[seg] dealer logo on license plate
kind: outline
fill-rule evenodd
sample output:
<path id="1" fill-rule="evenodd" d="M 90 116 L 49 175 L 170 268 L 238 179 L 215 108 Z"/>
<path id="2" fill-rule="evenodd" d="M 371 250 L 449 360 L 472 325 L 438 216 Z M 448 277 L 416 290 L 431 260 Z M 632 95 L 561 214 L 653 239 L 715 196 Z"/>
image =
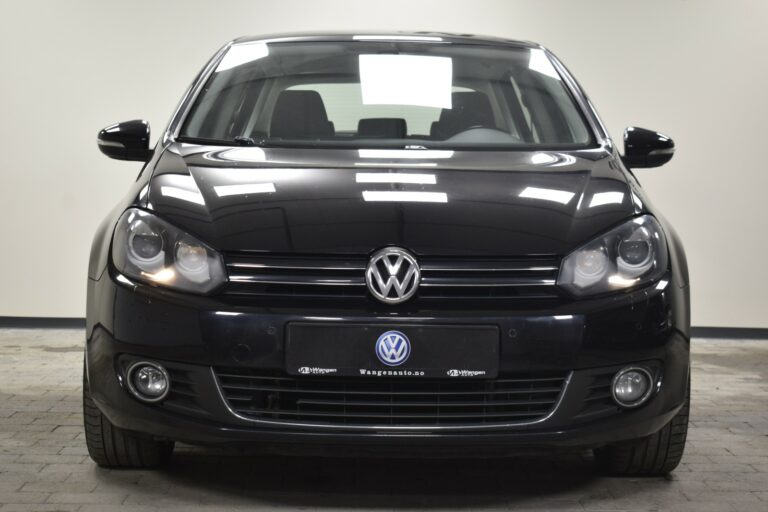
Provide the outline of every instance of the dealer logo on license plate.
<path id="1" fill-rule="evenodd" d="M 379 360 L 384 364 L 388 366 L 398 366 L 404 363 L 409 358 L 411 350 L 411 345 L 407 336 L 401 332 L 397 331 L 388 331 L 379 336 L 375 346 L 376 354 Z"/>

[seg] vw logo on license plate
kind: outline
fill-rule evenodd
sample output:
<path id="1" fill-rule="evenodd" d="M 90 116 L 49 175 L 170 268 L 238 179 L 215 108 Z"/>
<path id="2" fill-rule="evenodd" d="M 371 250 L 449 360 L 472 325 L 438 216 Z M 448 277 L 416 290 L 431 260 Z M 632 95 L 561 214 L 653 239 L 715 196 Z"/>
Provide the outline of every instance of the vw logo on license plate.
<path id="1" fill-rule="evenodd" d="M 375 349 L 378 359 L 384 364 L 388 366 L 398 366 L 402 364 L 409 358 L 411 350 L 410 342 L 407 336 L 401 332 L 397 331 L 387 331 L 380 336 L 376 342 Z"/>

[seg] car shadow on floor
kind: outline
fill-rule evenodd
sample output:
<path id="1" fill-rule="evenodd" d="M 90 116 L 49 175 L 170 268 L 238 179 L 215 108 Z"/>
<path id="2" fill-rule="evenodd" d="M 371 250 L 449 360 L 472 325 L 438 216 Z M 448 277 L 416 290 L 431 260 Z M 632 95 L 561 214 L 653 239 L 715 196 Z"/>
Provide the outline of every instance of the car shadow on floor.
<path id="1" fill-rule="evenodd" d="M 175 495 L 219 505 L 234 505 L 257 504 L 277 507 L 362 508 L 384 509 L 403 508 L 493 508 L 544 500 L 563 503 L 610 497 L 587 453 L 549 453 L 493 459 L 407 459 L 331 458 L 241 454 L 183 447 L 176 453 L 172 463 L 157 476 L 169 485 L 166 496 L 171 499 Z"/>

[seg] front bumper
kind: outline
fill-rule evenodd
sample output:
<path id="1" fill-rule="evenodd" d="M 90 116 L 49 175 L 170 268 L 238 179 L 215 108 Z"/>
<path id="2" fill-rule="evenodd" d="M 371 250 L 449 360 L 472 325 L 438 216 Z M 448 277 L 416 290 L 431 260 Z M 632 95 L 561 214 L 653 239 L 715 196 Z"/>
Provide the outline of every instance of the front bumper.
<path id="1" fill-rule="evenodd" d="M 672 286 L 648 289 L 613 297 L 527 310 L 410 310 L 393 315 L 386 307 L 371 305 L 352 308 L 343 303 L 296 308 L 243 306 L 201 297 L 190 297 L 148 287 L 121 285 L 107 272 L 99 281 L 90 281 L 87 350 L 87 368 L 92 396 L 103 413 L 118 427 L 194 444 L 247 444 L 278 451 L 337 453 L 340 444 L 359 452 L 470 455 L 502 454 L 525 447 L 561 446 L 592 447 L 648 436 L 664 426 L 684 403 L 689 369 L 689 341 L 679 325 L 682 291 Z M 505 426 L 483 425 L 401 428 L 397 426 L 300 424 L 256 420 L 235 414 L 222 394 L 214 368 L 236 368 L 278 372 L 284 369 L 283 337 L 288 322 L 337 322 L 409 324 L 477 324 L 498 326 L 501 332 L 500 375 L 561 371 L 570 376 L 552 412 L 539 421 Z M 143 404 L 129 394 L 123 383 L 124 361 L 140 357 L 160 362 L 187 381 L 186 389 L 194 391 L 191 398 L 154 405 Z M 651 367 L 661 384 L 650 402 L 635 410 L 619 410 L 609 400 L 588 400 L 598 379 L 632 363 Z"/>

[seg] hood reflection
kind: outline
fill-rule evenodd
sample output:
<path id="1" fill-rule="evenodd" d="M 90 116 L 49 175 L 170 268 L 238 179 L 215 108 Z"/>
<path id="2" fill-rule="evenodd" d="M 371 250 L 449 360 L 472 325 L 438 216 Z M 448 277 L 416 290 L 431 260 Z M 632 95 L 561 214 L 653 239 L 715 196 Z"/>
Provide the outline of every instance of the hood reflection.
<path id="1" fill-rule="evenodd" d="M 184 201 L 205 206 L 205 200 L 193 177 L 188 175 L 180 175 L 168 174 L 162 176 L 160 190 L 162 195 Z"/>
<path id="2" fill-rule="evenodd" d="M 238 195 L 244 195 L 264 193 L 275 193 L 276 191 L 274 183 L 253 183 L 249 184 L 227 185 L 214 186 L 213 188 L 218 197 L 222 197 Z"/>
<path id="3" fill-rule="evenodd" d="M 443 192 L 428 192 L 406 191 L 363 191 L 363 197 L 366 202 L 411 202 L 434 203 L 447 203 L 448 199 L 447 194 Z"/>
<path id="4" fill-rule="evenodd" d="M 611 204 L 622 204 L 625 194 L 622 192 L 614 191 L 609 192 L 600 192 L 593 195 L 588 208 L 592 208 L 604 205 Z"/>
<path id="5" fill-rule="evenodd" d="M 576 160 L 574 156 L 563 153 L 553 153 L 537 152 L 532 155 L 530 159 L 531 163 L 548 167 L 557 167 L 570 165 L 576 162 Z"/>
<path id="6" fill-rule="evenodd" d="M 526 187 L 518 196 L 522 198 L 536 199 L 555 202 L 566 205 L 572 200 L 576 193 L 563 190 L 533 187 Z"/>
<path id="7" fill-rule="evenodd" d="M 217 160 L 252 162 L 262 162 L 266 161 L 266 153 L 262 148 L 256 147 L 245 147 L 241 148 L 234 148 L 221 151 L 216 151 L 205 154 L 205 159 Z"/>
<path id="8" fill-rule="evenodd" d="M 438 150 L 416 149 L 358 149 L 359 158 L 380 159 L 422 159 L 426 160 L 433 159 L 448 159 L 452 158 L 454 154 L 454 150 Z"/>
<path id="9" fill-rule="evenodd" d="M 433 185 L 437 183 L 435 174 L 417 174 L 395 173 L 356 173 L 355 178 L 357 183 L 388 183 L 411 184 L 426 184 Z"/>

